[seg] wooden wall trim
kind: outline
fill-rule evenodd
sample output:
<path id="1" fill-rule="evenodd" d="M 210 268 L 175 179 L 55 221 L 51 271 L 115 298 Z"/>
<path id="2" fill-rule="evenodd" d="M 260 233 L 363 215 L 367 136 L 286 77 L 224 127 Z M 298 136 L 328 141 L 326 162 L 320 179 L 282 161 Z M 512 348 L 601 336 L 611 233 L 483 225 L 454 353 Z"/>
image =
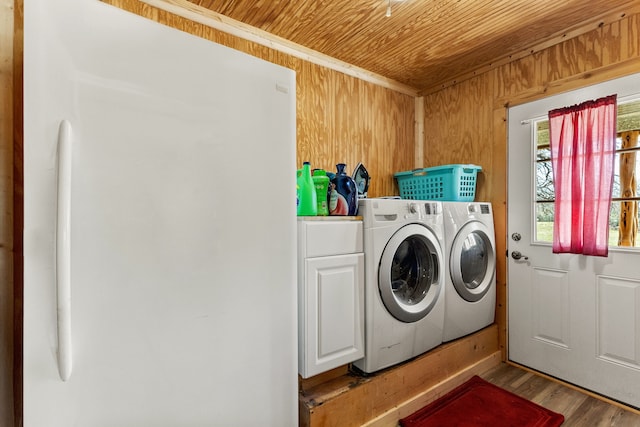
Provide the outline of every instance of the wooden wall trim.
<path id="1" fill-rule="evenodd" d="M 292 56 L 348 75 L 407 95 L 416 96 L 418 91 L 416 89 L 393 80 L 328 56 L 254 27 L 245 24 L 184 0 L 139 0 L 147 4 L 201 24 Z"/>
<path id="2" fill-rule="evenodd" d="M 0 353 L 0 425 L 9 426 L 14 424 L 14 380 L 14 313 L 13 306 L 14 302 L 13 275 L 13 157 L 14 121 L 13 106 L 14 84 L 14 0 L 0 0 L 0 346 L 4 349 Z"/>
<path id="3" fill-rule="evenodd" d="M 24 21 L 24 0 L 14 0 L 13 57 L 13 97 L 12 101 L 13 115 L 12 167 L 13 221 L 13 269 L 12 273 L 13 285 L 13 373 L 13 412 L 14 425 L 22 427 L 23 419 L 23 314 L 24 277 L 23 256 L 24 205 L 24 157 L 23 92 Z"/>
<path id="4" fill-rule="evenodd" d="M 494 220 L 496 251 L 496 304 L 495 321 L 498 326 L 499 345 L 503 362 L 507 360 L 508 354 L 508 315 L 507 311 L 508 291 L 507 281 L 508 263 L 507 250 L 508 246 L 506 233 L 507 227 L 507 185 L 508 163 L 507 152 L 500 143 L 492 143 L 491 147 L 492 155 L 491 186 L 494 190 L 492 205 Z M 505 108 L 493 110 L 493 129 L 494 141 L 500 141 L 499 135 L 507 135 L 507 112 Z"/>
<path id="5" fill-rule="evenodd" d="M 504 65 L 544 50 L 550 47 L 594 30 L 605 25 L 618 21 L 626 17 L 636 13 L 640 13 L 640 3 L 623 9 L 610 11 L 607 14 L 596 16 L 589 21 L 555 34 L 545 40 L 534 45 L 515 54 L 510 54 L 500 58 L 496 58 L 487 64 L 478 67 L 466 73 L 459 75 L 448 81 L 433 87 L 424 89 L 419 92 L 419 95 L 425 95 L 434 93 L 462 82 Z"/>
<path id="6" fill-rule="evenodd" d="M 424 130 L 425 117 L 424 116 L 424 97 L 416 97 L 415 102 L 415 161 L 414 168 L 424 168 L 424 144 L 423 142 L 425 137 Z"/>

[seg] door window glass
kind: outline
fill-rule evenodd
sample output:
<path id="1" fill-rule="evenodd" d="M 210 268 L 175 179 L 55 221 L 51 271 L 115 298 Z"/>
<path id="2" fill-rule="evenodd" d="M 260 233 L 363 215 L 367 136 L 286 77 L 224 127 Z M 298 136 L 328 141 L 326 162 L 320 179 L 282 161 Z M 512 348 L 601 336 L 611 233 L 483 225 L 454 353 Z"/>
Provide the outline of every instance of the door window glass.
<path id="1" fill-rule="evenodd" d="M 637 231 L 639 218 L 638 205 L 640 198 L 640 99 L 618 104 L 616 154 L 611 208 L 609 218 L 609 247 L 631 247 L 640 248 L 640 240 L 637 236 Z M 535 242 L 549 243 L 553 242 L 554 194 L 553 178 L 551 166 L 549 139 L 549 126 L 547 118 L 534 120 L 534 137 L 536 150 L 535 179 Z"/>
<path id="2" fill-rule="evenodd" d="M 435 255 L 431 252 L 422 237 L 412 236 L 403 241 L 399 246 L 394 255 L 391 268 L 391 285 L 394 297 L 403 304 L 410 305 L 414 305 L 419 303 L 424 299 L 433 283 L 437 281 L 438 265 Z"/>
<path id="3" fill-rule="evenodd" d="M 481 235 L 474 231 L 467 236 L 463 244 L 460 257 L 460 265 L 462 277 L 465 286 L 469 289 L 475 289 L 482 283 L 486 276 L 489 262 L 489 257 L 487 244 Z"/>

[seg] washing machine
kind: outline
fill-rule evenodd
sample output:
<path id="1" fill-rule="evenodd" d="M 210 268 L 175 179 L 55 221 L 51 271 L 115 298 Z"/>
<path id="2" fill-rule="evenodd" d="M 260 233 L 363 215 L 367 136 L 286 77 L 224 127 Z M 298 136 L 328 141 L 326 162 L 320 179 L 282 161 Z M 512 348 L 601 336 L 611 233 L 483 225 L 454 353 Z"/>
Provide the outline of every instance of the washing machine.
<path id="1" fill-rule="evenodd" d="M 369 373 L 398 364 L 421 354 L 441 344 L 444 320 L 445 267 L 443 250 L 444 236 L 442 202 L 432 202 L 396 199 L 373 198 L 359 200 L 359 213 L 363 218 L 365 273 L 365 357 L 352 364 L 362 371 Z"/>
<path id="2" fill-rule="evenodd" d="M 496 279 L 495 275 L 496 263 L 494 223 L 491 203 L 478 202 L 443 202 L 444 215 L 445 253 L 447 268 L 445 291 L 445 316 L 443 334 L 443 341 L 447 342 L 479 330 L 493 323 L 495 316 L 496 292 Z"/>

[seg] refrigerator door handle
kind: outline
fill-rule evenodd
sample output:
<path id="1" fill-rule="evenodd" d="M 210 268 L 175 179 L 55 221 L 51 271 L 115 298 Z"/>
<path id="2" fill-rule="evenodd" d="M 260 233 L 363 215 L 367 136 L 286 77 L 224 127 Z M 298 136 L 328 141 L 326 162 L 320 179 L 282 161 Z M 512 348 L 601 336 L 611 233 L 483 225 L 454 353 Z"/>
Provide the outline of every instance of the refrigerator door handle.
<path id="1" fill-rule="evenodd" d="M 63 382 L 70 378 L 72 369 L 71 313 L 70 258 L 70 219 L 71 185 L 72 151 L 72 129 L 69 121 L 64 120 L 60 123 L 58 137 L 57 205 L 56 244 L 56 276 L 57 310 L 58 362 L 59 375 Z"/>

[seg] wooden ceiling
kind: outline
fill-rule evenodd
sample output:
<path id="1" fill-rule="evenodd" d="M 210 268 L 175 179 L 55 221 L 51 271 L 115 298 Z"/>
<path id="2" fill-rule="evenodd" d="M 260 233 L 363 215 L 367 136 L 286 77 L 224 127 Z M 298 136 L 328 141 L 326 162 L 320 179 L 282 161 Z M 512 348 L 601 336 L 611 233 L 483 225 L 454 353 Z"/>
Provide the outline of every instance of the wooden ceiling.
<path id="1" fill-rule="evenodd" d="M 385 17 L 389 0 L 187 0 L 192 4 L 275 35 L 302 46 L 408 86 L 420 93 L 448 84 L 457 78 L 497 61 L 503 61 L 510 55 L 520 55 L 536 46 L 553 39 L 561 40 L 564 34 L 589 25 L 594 29 L 601 19 L 619 19 L 623 14 L 640 5 L 640 0 L 409 0 L 402 1 L 391 0 L 391 17 Z"/>

